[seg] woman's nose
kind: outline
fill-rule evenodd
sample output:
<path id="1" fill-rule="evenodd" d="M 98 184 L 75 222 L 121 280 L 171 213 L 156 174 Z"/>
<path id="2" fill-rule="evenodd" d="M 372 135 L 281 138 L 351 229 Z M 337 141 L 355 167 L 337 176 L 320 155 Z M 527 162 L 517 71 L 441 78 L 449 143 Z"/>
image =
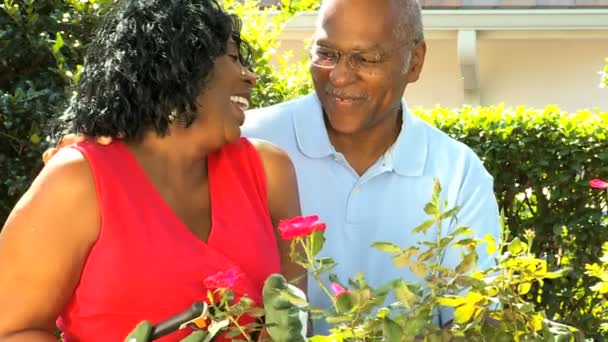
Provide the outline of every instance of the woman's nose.
<path id="1" fill-rule="evenodd" d="M 254 87 L 256 85 L 257 81 L 257 75 L 253 71 L 246 69 L 248 68 L 243 68 L 241 71 L 241 75 L 242 79 L 252 87 Z"/>

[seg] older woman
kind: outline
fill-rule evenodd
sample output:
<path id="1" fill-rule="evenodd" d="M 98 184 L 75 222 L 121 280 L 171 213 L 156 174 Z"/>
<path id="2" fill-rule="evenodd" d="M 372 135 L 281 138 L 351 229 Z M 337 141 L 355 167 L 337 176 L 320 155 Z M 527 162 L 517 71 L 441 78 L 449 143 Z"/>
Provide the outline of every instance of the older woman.
<path id="1" fill-rule="evenodd" d="M 0 235 L 0 341 L 53 341 L 56 322 L 63 332 L 64 341 L 121 341 L 140 320 L 159 321 L 190 306 L 193 301 L 205 298 L 204 278 L 228 268 L 242 271 L 234 290 L 261 303 L 262 284 L 268 275 L 279 271 L 289 278 L 303 272 L 287 260 L 288 249 L 275 232 L 278 220 L 300 215 L 294 169 L 286 154 L 268 144 L 239 137 L 255 76 L 247 70 L 247 44 L 240 39 L 238 20 L 224 12 L 214 0 L 121 0 L 110 9 L 90 46 L 77 92 L 66 113 L 72 131 L 90 137 L 109 136 L 114 142 L 103 147 L 90 139 L 60 150 L 45 167 L 11 213 Z M 170 341 L 178 340 L 189 332 L 183 331 L 165 337 Z"/>

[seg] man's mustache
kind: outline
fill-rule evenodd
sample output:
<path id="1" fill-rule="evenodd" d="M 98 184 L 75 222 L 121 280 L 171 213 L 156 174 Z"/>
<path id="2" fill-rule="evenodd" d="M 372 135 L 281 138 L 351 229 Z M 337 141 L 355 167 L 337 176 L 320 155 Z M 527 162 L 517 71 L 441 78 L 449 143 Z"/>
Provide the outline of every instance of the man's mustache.
<path id="1" fill-rule="evenodd" d="M 343 99 L 354 100 L 359 100 L 367 98 L 366 94 L 362 94 L 357 92 L 353 92 L 337 89 L 334 87 L 329 85 L 325 87 L 325 93 L 331 96 L 336 97 Z"/>

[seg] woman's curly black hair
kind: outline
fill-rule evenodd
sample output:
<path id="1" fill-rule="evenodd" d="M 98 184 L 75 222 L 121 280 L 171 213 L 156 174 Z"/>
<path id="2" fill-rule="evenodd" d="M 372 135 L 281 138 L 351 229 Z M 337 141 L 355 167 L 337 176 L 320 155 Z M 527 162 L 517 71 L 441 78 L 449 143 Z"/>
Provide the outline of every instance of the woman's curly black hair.
<path id="1" fill-rule="evenodd" d="M 107 136 L 129 140 L 140 140 L 145 132 L 154 129 L 159 136 L 164 136 L 167 132 L 171 114 L 188 127 L 196 118 L 196 98 L 206 85 L 214 68 L 214 59 L 225 53 L 228 40 L 232 38 L 239 48 L 241 63 L 250 66 L 251 48 L 240 37 L 241 22 L 238 18 L 225 12 L 215 0 L 121 0 L 108 11 L 87 51 L 77 90 L 63 116 L 64 124 L 70 125 L 68 130 L 90 136 Z"/>

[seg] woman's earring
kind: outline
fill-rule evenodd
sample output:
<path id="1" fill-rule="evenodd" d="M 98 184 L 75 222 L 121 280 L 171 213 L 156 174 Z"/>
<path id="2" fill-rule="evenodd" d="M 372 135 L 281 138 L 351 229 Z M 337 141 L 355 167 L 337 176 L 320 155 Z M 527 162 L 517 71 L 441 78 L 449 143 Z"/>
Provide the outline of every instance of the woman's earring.
<path id="1" fill-rule="evenodd" d="M 174 109 L 168 116 L 168 119 L 169 123 L 173 123 L 177 118 L 177 113 Z"/>

